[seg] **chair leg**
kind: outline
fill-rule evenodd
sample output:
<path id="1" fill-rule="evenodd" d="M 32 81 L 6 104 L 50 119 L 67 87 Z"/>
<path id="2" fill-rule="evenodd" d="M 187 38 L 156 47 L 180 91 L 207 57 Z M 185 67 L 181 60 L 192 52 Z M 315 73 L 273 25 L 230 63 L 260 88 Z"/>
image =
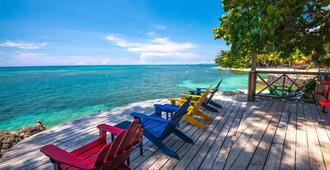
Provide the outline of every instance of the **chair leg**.
<path id="1" fill-rule="evenodd" d="M 218 110 L 212 107 L 207 104 L 203 103 L 202 106 L 208 110 L 212 112 L 218 112 Z"/>
<path id="2" fill-rule="evenodd" d="M 143 141 L 141 141 L 141 143 L 139 147 L 140 149 L 140 154 L 142 157 L 143 153 Z"/>
<path id="3" fill-rule="evenodd" d="M 199 121 L 195 119 L 190 116 L 186 115 L 184 115 L 183 118 L 185 120 L 189 123 L 193 125 L 194 126 L 198 127 L 199 128 L 205 128 L 205 125 Z"/>
<path id="4" fill-rule="evenodd" d="M 183 133 L 177 129 L 174 129 L 173 133 L 180 138 L 186 142 L 191 143 L 193 143 L 193 140 Z"/>
<path id="5" fill-rule="evenodd" d="M 209 101 L 210 104 L 215 107 L 223 108 L 221 105 L 215 102 L 211 101 Z"/>
<path id="6" fill-rule="evenodd" d="M 154 144 L 164 153 L 169 156 L 179 160 L 180 158 L 177 154 L 177 153 L 172 150 L 165 145 L 162 141 L 157 138 L 152 134 L 146 130 L 144 130 L 144 136 L 147 138 Z"/>
<path id="7" fill-rule="evenodd" d="M 194 113 L 199 116 L 203 118 L 205 120 L 210 121 L 211 119 L 211 117 L 210 117 L 206 114 L 196 109 L 195 111 L 194 109 Z"/>

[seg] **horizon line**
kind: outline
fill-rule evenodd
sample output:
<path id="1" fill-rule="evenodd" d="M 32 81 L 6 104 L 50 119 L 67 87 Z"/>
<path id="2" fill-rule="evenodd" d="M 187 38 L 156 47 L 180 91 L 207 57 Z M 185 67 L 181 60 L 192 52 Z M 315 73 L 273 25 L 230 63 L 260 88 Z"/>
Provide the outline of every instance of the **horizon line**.
<path id="1" fill-rule="evenodd" d="M 214 63 L 183 63 L 177 64 L 165 63 L 163 64 L 119 64 L 101 65 L 31 65 L 13 66 L 0 66 L 0 68 L 7 68 L 24 67 L 74 67 L 91 66 L 144 66 L 161 65 L 217 65 Z"/>

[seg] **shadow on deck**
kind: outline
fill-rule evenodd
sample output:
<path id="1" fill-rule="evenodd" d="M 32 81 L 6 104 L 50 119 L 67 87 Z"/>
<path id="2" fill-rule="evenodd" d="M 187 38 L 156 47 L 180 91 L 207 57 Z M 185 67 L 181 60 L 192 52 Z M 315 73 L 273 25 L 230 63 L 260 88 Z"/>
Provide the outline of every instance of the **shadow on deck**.
<path id="1" fill-rule="evenodd" d="M 182 131 L 194 140 L 193 144 L 186 143 L 174 136 L 170 136 L 163 141 L 180 155 L 181 160 L 173 159 L 162 153 L 148 140 L 144 139 L 144 155 L 140 156 L 137 148 L 131 155 L 131 167 L 135 169 L 244 169 L 277 169 L 281 168 L 290 169 L 300 168 L 309 169 L 330 169 L 330 126 L 326 124 L 318 106 L 310 103 L 264 99 L 253 102 L 245 102 L 246 96 L 241 95 L 230 98 L 217 96 L 216 100 L 225 108 L 219 109 L 219 113 L 206 112 L 214 119 L 210 122 L 205 122 L 208 126 L 204 129 L 199 129 L 182 121 L 180 127 Z M 95 125 L 102 123 L 114 124 L 132 118 L 128 115 L 134 111 L 153 113 L 153 104 L 168 102 L 164 100 L 149 100 L 120 107 L 61 125 L 38 134 L 24 140 L 12 148 L 0 161 L 0 169 L 51 169 L 52 167 L 47 157 L 40 152 L 39 148 L 48 143 L 53 143 L 67 150 L 71 150 L 87 143 L 98 137 L 98 132 Z"/>

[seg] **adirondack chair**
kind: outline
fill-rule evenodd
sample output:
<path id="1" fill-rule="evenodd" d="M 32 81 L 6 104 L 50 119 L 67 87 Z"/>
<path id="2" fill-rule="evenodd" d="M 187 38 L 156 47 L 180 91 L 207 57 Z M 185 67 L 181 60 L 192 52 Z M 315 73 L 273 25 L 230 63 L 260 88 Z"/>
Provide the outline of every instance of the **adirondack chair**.
<path id="1" fill-rule="evenodd" d="M 143 135 L 159 148 L 161 151 L 167 155 L 177 159 L 181 159 L 180 158 L 177 153 L 176 153 L 165 145 L 162 141 L 163 140 L 173 133 L 174 134 L 186 142 L 191 143 L 193 143 L 192 139 L 191 139 L 179 130 L 177 128 L 178 125 L 183 116 L 187 113 L 187 110 L 190 104 L 191 98 L 189 98 L 174 114 L 171 118 L 170 120 L 164 119 L 161 117 L 160 113 L 161 109 L 157 106 L 155 107 L 156 113 L 152 114 L 153 115 L 148 115 L 135 112 L 131 113 L 131 115 L 135 118 L 140 119 L 140 123 L 144 129 Z"/>
<path id="2" fill-rule="evenodd" d="M 330 92 L 330 82 L 328 81 L 317 81 L 317 85 L 318 84 L 323 87 L 323 90 L 319 91 L 321 90 L 316 90 L 315 88 L 315 91 L 313 92 L 314 98 L 314 100 L 316 100 L 318 96 L 321 99 L 327 98 L 327 96 Z M 321 104 L 322 108 L 321 106 L 321 112 L 325 112 L 326 107 L 322 105 Z"/>
<path id="3" fill-rule="evenodd" d="M 201 96 L 192 95 L 188 94 L 181 94 L 181 98 L 169 98 L 169 101 L 170 99 L 172 105 L 174 105 L 181 106 L 186 100 L 186 98 L 195 98 L 198 100 L 196 101 L 191 101 L 191 105 L 188 109 L 188 113 L 187 114 L 183 116 L 183 119 L 195 126 L 201 128 L 205 128 L 205 125 L 201 122 L 194 118 L 193 119 L 193 115 L 196 115 L 204 119 L 205 120 L 209 121 L 212 119 L 208 115 L 200 111 L 200 107 L 207 97 L 210 92 L 212 85 L 210 85 L 210 86 L 205 93 Z M 174 106 L 172 107 L 175 108 Z"/>
<path id="4" fill-rule="evenodd" d="M 209 97 L 203 102 L 202 106 L 207 109 L 213 112 L 217 112 L 219 111 L 215 108 L 222 108 L 222 106 L 221 105 L 217 103 L 212 100 L 216 92 L 218 92 L 223 79 L 221 79 L 212 91 Z M 196 88 L 196 90 L 194 91 L 188 91 L 192 94 L 190 95 L 195 95 L 199 96 L 207 91 L 203 91 L 203 89 L 207 89 L 205 88 Z"/>
<path id="5" fill-rule="evenodd" d="M 139 120 L 135 119 L 127 130 L 125 130 L 104 124 L 101 124 L 97 126 L 100 132 L 100 137 L 92 142 L 79 148 L 72 151 L 73 152 L 68 152 L 54 145 L 50 144 L 43 147 L 39 150 L 49 157 L 54 166 L 54 169 L 58 170 L 67 169 L 99 170 L 112 169 L 130 169 L 128 165 L 125 164 L 125 162 L 129 157 L 129 155 L 142 141 L 143 128 L 139 125 Z M 107 143 L 106 138 L 106 131 L 118 135 L 112 142 Z"/>

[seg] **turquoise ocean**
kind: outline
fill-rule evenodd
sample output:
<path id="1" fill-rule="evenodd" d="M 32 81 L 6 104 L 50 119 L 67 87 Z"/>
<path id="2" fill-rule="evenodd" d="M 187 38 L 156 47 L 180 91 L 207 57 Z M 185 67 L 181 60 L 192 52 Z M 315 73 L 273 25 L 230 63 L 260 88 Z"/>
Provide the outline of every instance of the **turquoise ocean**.
<path id="1" fill-rule="evenodd" d="M 144 100 L 160 98 L 175 97 L 191 89 L 198 87 L 206 87 L 213 83 L 217 83 L 221 78 L 225 79 L 220 87 L 221 91 L 226 90 L 247 89 L 247 73 L 224 71 L 217 69 L 215 65 L 141 65 L 119 66 L 54 66 L 50 67 L 46 66 L 42 67 L 4 67 L 0 68 L 0 130 L 14 130 L 27 125 L 31 125 L 37 120 L 41 120 L 48 128 L 62 123 L 69 120 L 73 120 L 85 116 L 90 115 L 98 111 L 107 110 L 114 107 Z"/>

